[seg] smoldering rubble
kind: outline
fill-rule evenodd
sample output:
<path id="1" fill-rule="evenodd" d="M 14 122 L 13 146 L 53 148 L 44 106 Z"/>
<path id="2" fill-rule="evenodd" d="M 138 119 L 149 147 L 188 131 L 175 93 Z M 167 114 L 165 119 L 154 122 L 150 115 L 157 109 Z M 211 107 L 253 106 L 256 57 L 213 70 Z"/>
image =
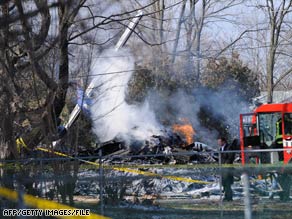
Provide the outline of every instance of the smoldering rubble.
<path id="1" fill-rule="evenodd" d="M 170 130 L 164 130 L 162 135 L 154 135 L 146 140 L 131 139 L 130 141 L 126 141 L 121 138 L 117 137 L 112 140 L 98 144 L 97 148 L 93 150 L 89 150 L 86 148 L 80 147 L 78 152 L 79 156 L 94 156 L 94 157 L 102 155 L 104 163 L 113 164 L 141 164 L 139 163 L 148 164 L 175 164 L 204 163 L 216 163 L 218 155 L 217 154 L 216 148 L 212 147 L 200 142 L 194 142 L 188 143 L 183 135 L 174 132 Z"/>

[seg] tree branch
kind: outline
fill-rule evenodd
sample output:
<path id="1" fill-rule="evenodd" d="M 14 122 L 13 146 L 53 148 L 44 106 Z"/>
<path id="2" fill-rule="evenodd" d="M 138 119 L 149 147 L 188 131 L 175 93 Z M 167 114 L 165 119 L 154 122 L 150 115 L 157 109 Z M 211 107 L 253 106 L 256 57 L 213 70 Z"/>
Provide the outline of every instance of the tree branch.
<path id="1" fill-rule="evenodd" d="M 46 85 L 49 89 L 54 90 L 56 90 L 57 86 L 57 85 L 53 79 L 49 77 L 39 64 L 39 63 L 35 61 L 35 57 L 34 55 L 32 42 L 29 33 L 29 26 L 27 22 L 27 18 L 24 14 L 22 3 L 21 1 L 16 0 L 15 3 L 18 9 L 21 23 L 23 30 L 23 34 L 26 42 L 25 45 L 33 70 Z"/>
<path id="2" fill-rule="evenodd" d="M 276 81 L 277 82 L 274 82 L 273 88 L 275 88 L 281 81 L 282 80 L 290 74 L 291 74 L 292 70 L 292 68 L 291 68 L 288 70 L 279 77 Z"/>

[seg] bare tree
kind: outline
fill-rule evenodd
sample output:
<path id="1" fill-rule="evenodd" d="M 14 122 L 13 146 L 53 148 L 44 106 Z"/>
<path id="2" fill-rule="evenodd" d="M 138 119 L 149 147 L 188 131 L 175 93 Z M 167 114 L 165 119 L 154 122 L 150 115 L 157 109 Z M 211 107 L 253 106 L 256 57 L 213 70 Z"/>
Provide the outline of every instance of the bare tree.
<path id="1" fill-rule="evenodd" d="M 285 21 L 290 13 L 291 11 L 292 2 L 284 0 L 279 4 L 279 2 L 272 0 L 266 0 L 266 4 L 260 7 L 268 14 L 269 22 L 269 49 L 267 57 L 267 67 L 266 65 L 267 71 L 267 90 L 268 94 L 267 101 L 271 103 L 273 102 L 273 91 L 275 87 L 281 80 L 292 72 L 292 68 L 289 69 L 282 73 L 278 79 L 274 81 L 275 66 L 277 58 L 277 54 L 280 50 L 281 38 L 283 30 L 285 25 Z"/>
<path id="2" fill-rule="evenodd" d="M 204 52 L 207 48 L 203 48 L 204 37 L 203 33 L 205 28 L 206 30 L 210 24 L 222 22 L 232 22 L 232 20 L 227 20 L 231 18 L 230 17 L 226 11 L 231 10 L 231 8 L 241 4 L 243 1 L 233 0 L 220 1 L 206 0 L 191 0 L 183 2 L 180 14 L 178 21 L 177 31 L 174 44 L 172 56 L 172 60 L 174 63 L 175 58 L 174 58 L 177 54 L 177 50 L 179 38 L 181 38 L 182 27 L 184 27 L 183 35 L 185 39 L 185 48 L 181 48 L 186 57 L 186 65 L 185 63 L 186 72 L 190 72 L 189 73 L 188 77 L 192 80 L 198 83 L 201 75 L 201 67 L 202 60 L 204 56 Z"/>

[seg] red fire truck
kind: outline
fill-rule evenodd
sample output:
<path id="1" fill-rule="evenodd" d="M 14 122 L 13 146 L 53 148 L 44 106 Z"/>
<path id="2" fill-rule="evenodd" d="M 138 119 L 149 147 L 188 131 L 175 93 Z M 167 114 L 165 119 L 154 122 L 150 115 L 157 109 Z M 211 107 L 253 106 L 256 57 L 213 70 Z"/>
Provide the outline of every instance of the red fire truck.
<path id="1" fill-rule="evenodd" d="M 278 104 L 264 104 L 255 109 L 253 113 L 240 115 L 240 146 L 242 165 L 253 162 L 258 163 L 273 163 L 282 162 L 285 164 L 292 163 L 292 103 L 282 103 Z"/>

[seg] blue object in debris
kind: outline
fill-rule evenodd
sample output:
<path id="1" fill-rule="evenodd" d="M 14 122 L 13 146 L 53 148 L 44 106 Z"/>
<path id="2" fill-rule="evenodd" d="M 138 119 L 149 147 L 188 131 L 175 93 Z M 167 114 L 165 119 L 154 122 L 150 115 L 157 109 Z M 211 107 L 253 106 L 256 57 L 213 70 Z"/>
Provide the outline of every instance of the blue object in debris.
<path id="1" fill-rule="evenodd" d="M 91 113 L 89 111 L 89 107 L 92 103 L 92 99 L 91 98 L 86 96 L 84 92 L 84 90 L 83 90 L 79 87 L 78 86 L 77 93 L 77 103 L 78 105 L 81 109 L 82 110 L 87 114 Z"/>

